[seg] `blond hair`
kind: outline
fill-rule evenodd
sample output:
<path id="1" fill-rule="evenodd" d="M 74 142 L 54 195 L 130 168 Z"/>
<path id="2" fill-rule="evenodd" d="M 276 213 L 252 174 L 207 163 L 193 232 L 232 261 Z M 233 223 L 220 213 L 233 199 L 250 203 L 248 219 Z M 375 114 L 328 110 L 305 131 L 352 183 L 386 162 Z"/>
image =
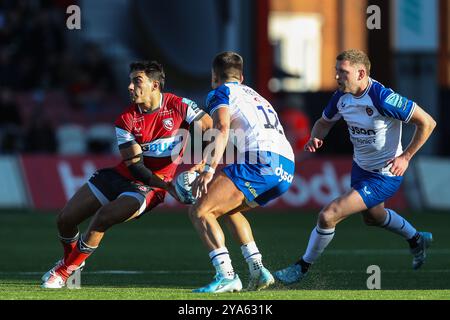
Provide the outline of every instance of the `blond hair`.
<path id="1" fill-rule="evenodd" d="M 336 58 L 337 61 L 349 61 L 351 65 L 357 64 L 361 64 L 365 66 L 367 75 L 370 76 L 371 63 L 366 53 L 360 50 L 355 49 L 352 49 L 341 52 Z"/>

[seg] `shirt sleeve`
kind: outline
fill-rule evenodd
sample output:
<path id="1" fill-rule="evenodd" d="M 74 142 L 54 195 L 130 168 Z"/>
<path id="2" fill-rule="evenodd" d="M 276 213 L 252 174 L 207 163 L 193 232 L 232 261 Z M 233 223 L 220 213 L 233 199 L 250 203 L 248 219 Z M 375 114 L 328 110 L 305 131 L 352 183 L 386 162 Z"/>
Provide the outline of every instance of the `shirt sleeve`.
<path id="1" fill-rule="evenodd" d="M 336 91 L 333 95 L 332 97 L 325 108 L 322 114 L 322 117 L 326 120 L 332 122 L 339 120 L 342 116 L 341 115 L 338 111 L 337 104 L 343 93 Z"/>
<path id="2" fill-rule="evenodd" d="M 201 118 L 205 113 L 202 109 L 198 107 L 198 106 L 195 102 L 190 100 L 186 98 L 184 98 L 180 101 L 182 102 L 183 110 L 185 110 L 185 121 L 190 124 L 194 121 L 195 121 Z"/>
<path id="3" fill-rule="evenodd" d="M 383 87 L 379 89 L 378 96 L 379 101 L 378 110 L 382 115 L 400 120 L 404 122 L 409 122 L 412 115 L 416 106 L 415 102 L 406 98 L 395 92 L 389 88 Z"/>
<path id="4" fill-rule="evenodd" d="M 207 111 L 209 115 L 211 115 L 218 109 L 222 107 L 227 107 L 229 106 L 230 94 L 230 90 L 228 86 L 224 85 L 222 85 L 209 93 L 206 100 L 206 111 Z"/>
<path id="5" fill-rule="evenodd" d="M 127 115 L 123 114 L 116 120 L 115 125 L 115 129 L 118 146 L 135 141 L 135 137 L 132 133 L 132 126 L 131 121 Z"/>

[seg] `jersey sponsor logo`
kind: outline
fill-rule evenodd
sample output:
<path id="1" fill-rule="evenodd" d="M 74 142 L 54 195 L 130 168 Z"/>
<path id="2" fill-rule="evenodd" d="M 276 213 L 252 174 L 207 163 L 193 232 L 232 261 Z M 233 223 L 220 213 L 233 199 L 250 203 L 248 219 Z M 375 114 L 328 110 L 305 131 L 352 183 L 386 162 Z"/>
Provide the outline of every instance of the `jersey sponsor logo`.
<path id="1" fill-rule="evenodd" d="M 241 87 L 243 91 L 247 94 L 261 98 L 261 96 L 255 91 L 251 88 L 246 86 L 243 86 Z"/>
<path id="2" fill-rule="evenodd" d="M 353 140 L 351 140 L 358 144 L 363 145 L 375 144 L 376 143 L 376 139 L 374 138 L 369 138 L 365 139 L 359 138 L 353 138 Z"/>
<path id="3" fill-rule="evenodd" d="M 183 137 L 181 136 L 172 136 L 174 137 L 163 138 L 141 145 L 143 152 L 143 156 L 158 157 L 167 157 L 171 156 L 172 152 L 182 141 Z"/>
<path id="4" fill-rule="evenodd" d="M 166 130 L 171 131 L 173 129 L 174 125 L 174 123 L 173 118 L 167 118 L 162 120 L 163 126 Z"/>
<path id="5" fill-rule="evenodd" d="M 140 116 L 142 117 L 135 118 L 132 120 L 132 124 L 133 126 L 132 130 L 136 136 L 142 136 L 141 132 L 144 122 L 144 117 Z"/>
<path id="6" fill-rule="evenodd" d="M 385 99 L 385 103 L 393 107 L 400 109 L 406 110 L 407 103 L 407 99 L 398 94 L 393 92 Z"/>
<path id="7" fill-rule="evenodd" d="M 289 183 L 292 183 L 293 177 L 293 175 L 288 173 L 288 172 L 283 169 L 283 165 L 281 164 L 280 166 L 275 169 L 275 175 L 279 177 L 279 182 L 286 181 Z"/>
<path id="8" fill-rule="evenodd" d="M 371 135 L 376 135 L 376 131 L 372 129 L 367 129 L 361 128 L 354 126 L 350 126 L 349 129 L 354 136 L 354 134 Z"/>
<path id="9" fill-rule="evenodd" d="M 371 108 L 367 107 L 366 108 L 366 114 L 367 112 L 368 116 L 372 116 L 374 112 Z"/>
<path id="10" fill-rule="evenodd" d="M 187 104 L 186 118 L 184 119 L 189 123 L 190 123 L 195 120 L 196 120 L 199 115 L 199 114 L 203 113 L 203 111 L 201 108 L 200 109 L 196 103 L 186 98 L 183 98 L 182 101 L 183 103 Z"/>
<path id="11" fill-rule="evenodd" d="M 186 104 L 191 108 L 194 110 L 198 109 L 198 108 L 197 104 L 193 101 L 186 98 L 184 98 L 183 97 L 182 102 Z"/>
<path id="12" fill-rule="evenodd" d="M 115 128 L 116 133 L 117 141 L 119 145 L 135 140 L 136 133 L 134 136 L 132 133 L 118 127 Z"/>
<path id="13" fill-rule="evenodd" d="M 137 185 L 137 187 L 140 191 L 144 192 L 148 192 L 150 191 L 150 187 L 143 185 Z"/>
<path id="14" fill-rule="evenodd" d="M 144 122 L 145 118 L 142 116 L 138 116 L 134 118 L 133 119 L 133 123 Z"/>
<path id="15" fill-rule="evenodd" d="M 255 198 L 258 197 L 258 194 L 254 188 L 254 187 L 251 186 L 250 182 L 246 181 L 248 182 L 245 182 L 245 186 L 247 187 L 250 192 Z"/>
<path id="16" fill-rule="evenodd" d="M 158 114 L 159 117 L 170 116 L 172 116 L 174 112 L 172 111 L 174 110 L 170 109 L 164 108 L 166 109 L 162 109 Z"/>

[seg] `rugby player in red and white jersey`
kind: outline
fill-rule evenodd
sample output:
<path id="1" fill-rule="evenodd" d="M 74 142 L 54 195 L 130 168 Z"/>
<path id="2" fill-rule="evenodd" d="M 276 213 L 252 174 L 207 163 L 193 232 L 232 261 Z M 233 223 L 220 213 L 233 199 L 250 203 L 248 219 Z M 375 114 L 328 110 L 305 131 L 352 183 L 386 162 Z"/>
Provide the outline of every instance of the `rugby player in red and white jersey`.
<path id="1" fill-rule="evenodd" d="M 212 119 L 191 100 L 163 92 L 165 76 L 162 66 L 157 62 L 142 61 L 130 64 L 130 83 L 128 89 L 133 103 L 119 116 L 115 123 L 118 145 L 123 160 L 116 167 L 102 169 L 95 172 L 88 182 L 77 191 L 57 217 L 57 225 L 64 252 L 63 258 L 49 271 L 42 278 L 42 288 L 63 288 L 68 278 L 74 271 L 83 267 L 85 261 L 98 246 L 106 230 L 114 225 L 138 217 L 163 202 L 166 192 L 177 198 L 174 187 L 171 183 L 184 149 L 187 130 L 191 124 L 198 120 L 203 131 L 212 127 Z M 90 224 L 84 234 L 80 236 L 78 225 L 91 216 Z"/>

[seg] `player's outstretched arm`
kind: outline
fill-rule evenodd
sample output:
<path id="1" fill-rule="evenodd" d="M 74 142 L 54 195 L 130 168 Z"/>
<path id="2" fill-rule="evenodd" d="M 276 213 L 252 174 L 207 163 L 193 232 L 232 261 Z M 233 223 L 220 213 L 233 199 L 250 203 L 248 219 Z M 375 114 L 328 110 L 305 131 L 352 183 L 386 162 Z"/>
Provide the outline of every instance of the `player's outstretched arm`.
<path id="1" fill-rule="evenodd" d="M 198 178 L 193 183 L 192 189 L 194 197 L 201 197 L 201 195 L 207 193 L 207 186 L 212 179 L 216 168 L 219 162 L 222 157 L 228 142 L 230 125 L 230 115 L 227 107 L 222 107 L 213 112 L 213 126 L 216 131 L 214 137 L 212 153 L 206 155 L 205 162 L 209 168 L 209 172 L 202 172 Z"/>
<path id="2" fill-rule="evenodd" d="M 334 126 L 335 122 L 324 120 L 326 119 L 320 118 L 315 123 L 311 132 L 311 135 L 309 140 L 305 145 L 304 150 L 310 152 L 316 152 L 316 150 L 323 146 L 323 140 L 328 134 L 332 127 Z"/>
<path id="3" fill-rule="evenodd" d="M 428 139 L 436 126 L 436 121 L 426 112 L 420 107 L 417 104 L 409 121 L 416 126 L 415 132 L 408 146 L 401 155 L 388 162 L 392 165 L 390 169 L 391 173 L 397 176 L 403 176 L 408 166 L 411 159 L 416 153 L 425 143 Z"/>
<path id="4" fill-rule="evenodd" d="M 199 122 L 201 126 L 202 132 L 204 132 L 212 128 L 213 128 L 213 119 L 209 116 L 210 115 L 206 113 L 196 122 Z"/>
<path id="5" fill-rule="evenodd" d="M 195 126 L 199 125 L 203 133 L 213 128 L 213 121 L 211 117 L 206 113 L 199 120 L 195 121 Z M 192 172 L 196 172 L 201 173 L 203 172 L 206 161 L 205 157 L 201 162 L 193 166 L 189 171 Z M 203 145 L 202 151 L 202 153 L 206 145 Z"/>

